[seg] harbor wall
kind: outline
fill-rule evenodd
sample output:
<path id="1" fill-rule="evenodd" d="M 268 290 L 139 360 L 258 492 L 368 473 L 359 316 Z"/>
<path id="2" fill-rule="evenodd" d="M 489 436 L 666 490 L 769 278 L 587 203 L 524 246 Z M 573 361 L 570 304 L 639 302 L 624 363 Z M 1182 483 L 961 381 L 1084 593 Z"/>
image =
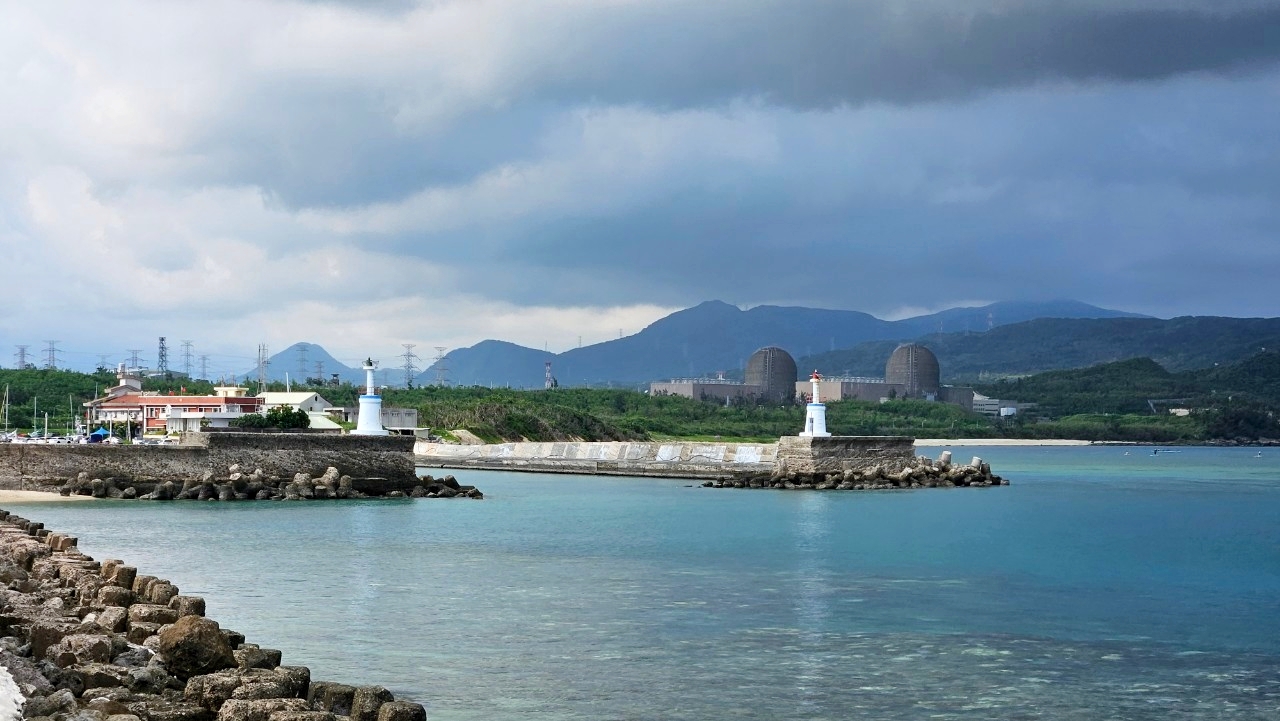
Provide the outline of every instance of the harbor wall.
<path id="1" fill-rule="evenodd" d="M 715 443 L 680 441 L 656 442 L 519 442 L 496 444 L 464 445 L 419 441 L 413 450 L 419 467 L 498 469 L 563 473 L 667 477 L 702 479 L 733 479 L 772 475 L 779 471 L 805 475 L 862 471 L 878 466 L 883 472 L 898 472 L 916 461 L 912 438 L 893 436 L 846 436 L 825 438 L 782 437 L 777 443 Z"/>
<path id="2" fill-rule="evenodd" d="M 560 473 L 715 479 L 773 473 L 775 466 L 777 443 L 713 443 L 680 441 L 662 442 L 519 442 L 496 444 L 462 445 L 418 441 L 414 448 L 416 463 L 422 467 L 495 469 Z"/>
<path id="3" fill-rule="evenodd" d="M 416 481 L 412 438 L 399 436 L 374 437 L 303 434 L 217 434 L 189 434 L 182 444 L 169 446 L 88 444 L 80 445 L 0 444 L 0 490 L 53 490 L 84 473 L 93 478 L 114 478 L 121 482 L 144 486 L 158 482 L 200 480 L 208 474 L 225 479 L 231 466 L 238 465 L 247 472 L 260 468 L 266 477 L 289 478 L 300 472 L 319 477 L 330 467 L 356 480 L 378 479 L 411 484 Z"/>

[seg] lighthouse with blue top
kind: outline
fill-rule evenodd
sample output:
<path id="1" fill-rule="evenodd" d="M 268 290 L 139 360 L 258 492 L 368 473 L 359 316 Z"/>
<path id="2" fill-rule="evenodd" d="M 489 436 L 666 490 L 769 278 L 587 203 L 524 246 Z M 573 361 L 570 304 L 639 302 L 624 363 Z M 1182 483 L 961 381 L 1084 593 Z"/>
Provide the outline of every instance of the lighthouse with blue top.
<path id="1" fill-rule="evenodd" d="M 390 434 L 382 427 L 381 418 L 381 407 L 382 399 L 376 392 L 374 381 L 375 362 L 371 358 L 366 360 L 362 366 L 366 373 L 366 392 L 359 397 L 359 410 L 357 420 L 357 428 L 350 432 L 355 435 L 364 435 L 385 436 Z"/>

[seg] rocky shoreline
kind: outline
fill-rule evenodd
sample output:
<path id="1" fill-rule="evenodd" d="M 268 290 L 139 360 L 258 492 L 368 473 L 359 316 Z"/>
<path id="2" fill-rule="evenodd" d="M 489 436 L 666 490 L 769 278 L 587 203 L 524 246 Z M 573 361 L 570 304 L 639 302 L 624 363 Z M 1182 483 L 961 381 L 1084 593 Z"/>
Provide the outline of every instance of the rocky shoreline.
<path id="1" fill-rule="evenodd" d="M 921 455 L 914 462 L 898 470 L 876 464 L 864 470 L 848 469 L 840 472 L 808 473 L 789 470 L 784 461 L 770 474 L 762 474 L 744 479 L 720 479 L 702 482 L 702 487 L 721 488 L 751 488 L 837 490 L 882 490 L 951 487 L 986 487 L 1008 485 L 1009 481 L 993 473 L 989 464 L 976 456 L 966 465 L 952 464 L 951 451 L 945 451 L 935 460 Z"/>
<path id="2" fill-rule="evenodd" d="M 308 667 L 282 665 L 282 652 L 246 642 L 244 636 L 204 617 L 204 599 L 180 594 L 174 583 L 144 574 L 118 560 L 95 561 L 78 550 L 75 537 L 48 531 L 43 525 L 0 510 L 0 597 L 0 666 L 7 669 L 24 698 L 23 717 L 40 721 L 426 721 L 425 709 L 418 703 L 396 699 L 384 688 L 312 680 Z"/>
<path id="3" fill-rule="evenodd" d="M 260 467 L 246 473 L 239 465 L 232 464 L 225 475 L 219 476 L 207 471 L 200 479 L 146 482 L 111 477 L 93 478 L 85 471 L 56 489 L 63 496 L 77 495 L 107 498 L 151 500 L 214 500 L 218 501 L 359 499 L 376 497 L 395 498 L 461 498 L 482 499 L 484 494 L 474 486 L 460 484 L 451 474 L 438 479 L 427 475 L 410 482 L 393 483 L 385 479 L 354 479 L 348 475 L 340 475 L 338 469 L 332 466 L 316 477 L 302 471 L 287 479 L 266 474 Z"/>

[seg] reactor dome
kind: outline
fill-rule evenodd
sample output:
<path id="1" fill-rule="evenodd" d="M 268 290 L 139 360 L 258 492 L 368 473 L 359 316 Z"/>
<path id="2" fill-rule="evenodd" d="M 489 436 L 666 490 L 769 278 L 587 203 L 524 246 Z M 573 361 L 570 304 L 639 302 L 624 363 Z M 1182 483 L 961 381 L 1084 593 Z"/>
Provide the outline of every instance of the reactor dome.
<path id="1" fill-rule="evenodd" d="M 796 393 L 797 367 L 791 355 L 781 348 L 772 346 L 758 349 L 748 360 L 745 372 L 745 384 L 760 387 L 761 398 L 772 402 L 789 403 L 794 401 Z"/>
<path id="2" fill-rule="evenodd" d="M 886 366 L 885 379 L 887 383 L 905 386 L 905 396 L 915 398 L 938 394 L 940 387 L 940 370 L 937 358 L 930 350 L 919 344 L 912 343 L 901 345 L 893 352 Z"/>

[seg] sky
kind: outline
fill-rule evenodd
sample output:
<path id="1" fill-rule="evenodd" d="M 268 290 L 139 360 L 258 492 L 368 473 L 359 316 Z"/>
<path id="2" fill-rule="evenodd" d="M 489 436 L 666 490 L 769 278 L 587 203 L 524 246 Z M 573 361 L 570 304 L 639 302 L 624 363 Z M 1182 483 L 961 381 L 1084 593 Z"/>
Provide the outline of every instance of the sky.
<path id="1" fill-rule="evenodd" d="M 12 367 L 17 343 L 41 360 L 48 340 L 57 340 L 62 365 L 118 363 L 132 347 L 154 363 L 157 336 L 186 341 L 228 371 L 251 367 L 259 344 L 281 350 L 298 340 L 319 343 L 342 361 L 398 354 L 411 342 L 422 357 L 491 337 L 555 351 L 633 333 L 666 314 L 705 300 L 853 309 L 888 318 L 987 301 L 1069 299 L 1155 315 L 1276 316 L 1280 263 L 1280 0 L 481 0 L 106 2 L 0 0 L 0 271 L 8 310 L 0 315 L 0 366 Z"/>

